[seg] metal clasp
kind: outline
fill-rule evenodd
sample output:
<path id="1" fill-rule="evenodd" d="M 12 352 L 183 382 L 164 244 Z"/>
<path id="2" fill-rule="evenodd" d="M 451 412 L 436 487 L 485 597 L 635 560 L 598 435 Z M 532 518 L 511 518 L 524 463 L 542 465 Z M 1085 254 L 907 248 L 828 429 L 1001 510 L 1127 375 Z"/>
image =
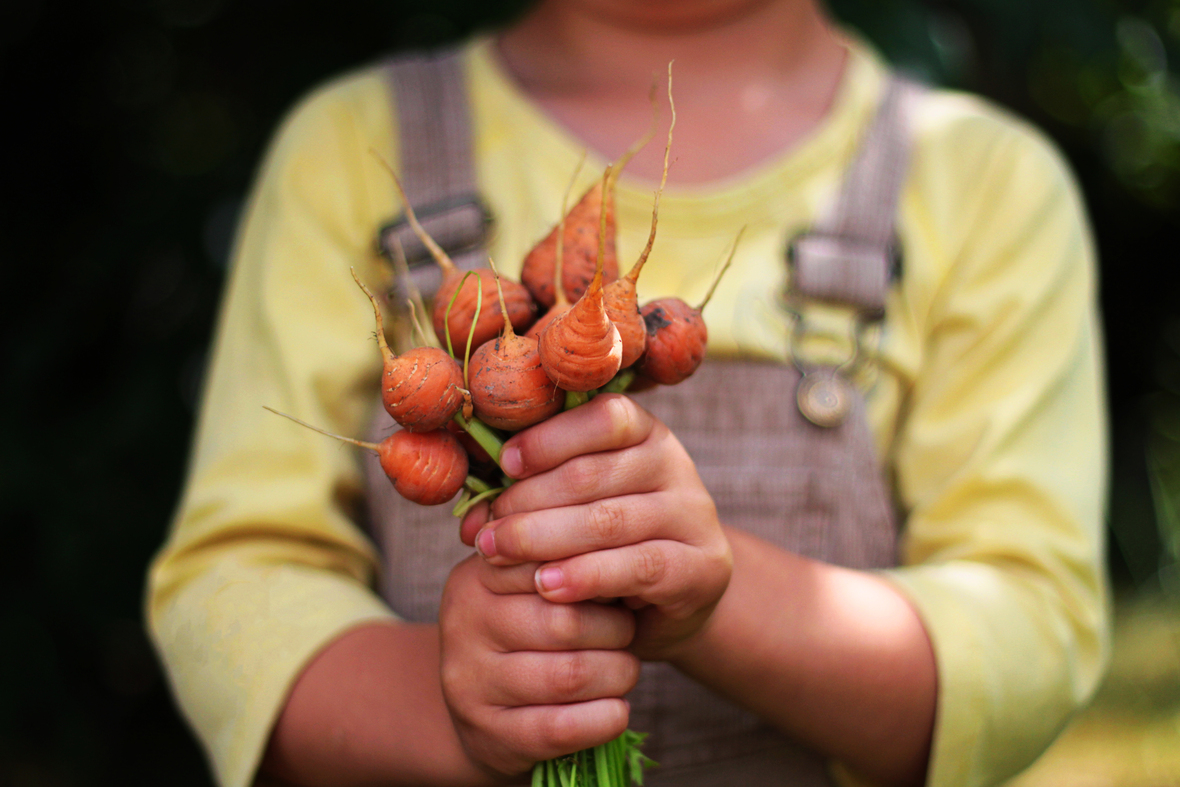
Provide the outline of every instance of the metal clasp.
<path id="1" fill-rule="evenodd" d="M 793 308 L 788 311 L 792 318 L 788 338 L 788 350 L 793 363 L 802 375 L 796 391 L 796 401 L 800 413 L 812 423 L 825 428 L 836 427 L 843 422 L 851 408 L 854 398 L 853 380 L 863 373 L 871 353 L 865 351 L 867 330 L 876 320 L 854 320 L 851 335 L 847 337 L 851 347 L 849 355 L 842 360 L 819 363 L 810 362 L 800 346 L 813 331 L 802 310 Z"/>
<path id="2" fill-rule="evenodd" d="M 883 287 L 898 274 L 900 262 L 896 244 L 890 249 L 888 258 L 880 257 L 882 251 L 827 236 L 804 233 L 793 238 L 787 247 L 788 284 L 782 295 L 783 306 L 791 319 L 788 337 L 788 353 L 802 375 L 796 391 L 796 403 L 801 414 L 814 424 L 827 428 L 837 427 L 846 419 L 855 398 L 854 380 L 867 376 L 868 363 L 876 357 L 876 347 L 868 351 L 869 335 L 879 338 L 878 328 L 884 317 L 883 309 L 868 307 L 880 300 Z M 807 310 L 819 302 L 850 310 L 848 335 L 827 333 L 835 344 L 847 343 L 851 349 L 845 359 L 831 358 L 816 362 L 808 358 L 803 347 L 809 336 L 819 335 L 807 317 Z M 848 269 L 826 282 L 822 276 L 809 283 L 807 296 L 795 290 L 799 246 L 807 243 L 809 258 Z M 865 265 L 880 266 L 881 280 L 868 292 L 844 292 L 833 287 L 854 269 Z"/>

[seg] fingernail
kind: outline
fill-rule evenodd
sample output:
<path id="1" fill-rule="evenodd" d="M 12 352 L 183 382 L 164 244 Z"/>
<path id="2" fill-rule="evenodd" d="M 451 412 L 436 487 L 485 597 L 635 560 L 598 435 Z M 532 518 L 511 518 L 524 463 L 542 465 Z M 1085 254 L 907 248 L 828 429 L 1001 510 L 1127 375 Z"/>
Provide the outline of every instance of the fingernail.
<path id="1" fill-rule="evenodd" d="M 523 464 L 520 449 L 514 446 L 506 446 L 502 451 L 500 457 L 500 464 L 503 471 L 508 475 L 515 478 L 523 472 Z"/>
<path id="2" fill-rule="evenodd" d="M 491 558 L 497 555 L 496 547 L 494 529 L 484 528 L 477 535 L 475 541 L 477 550 L 485 558 Z"/>
<path id="3" fill-rule="evenodd" d="M 538 587 L 542 591 L 551 591 L 561 588 L 564 582 L 564 574 L 561 568 L 557 567 L 542 567 L 537 570 L 535 577 L 535 581 Z"/>

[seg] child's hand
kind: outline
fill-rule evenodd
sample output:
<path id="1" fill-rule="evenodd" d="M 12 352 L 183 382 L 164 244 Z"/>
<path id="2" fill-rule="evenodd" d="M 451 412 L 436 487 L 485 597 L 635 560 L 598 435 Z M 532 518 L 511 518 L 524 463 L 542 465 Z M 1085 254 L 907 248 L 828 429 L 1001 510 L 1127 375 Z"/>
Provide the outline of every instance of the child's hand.
<path id="1" fill-rule="evenodd" d="M 533 564 L 498 569 L 475 556 L 455 566 L 445 587 L 440 610 L 441 678 L 444 697 L 462 743 L 474 761 L 500 775 L 519 775 L 535 763 L 610 741 L 626 730 L 629 709 L 622 696 L 633 688 L 639 676 L 639 660 L 625 649 L 635 633 L 634 615 L 626 609 L 593 603 L 557 604 L 544 600 L 532 590 Z"/>
<path id="2" fill-rule="evenodd" d="M 625 396 L 599 395 L 590 402 L 530 428 L 508 440 L 500 460 L 506 473 L 519 480 L 490 507 L 475 508 L 462 523 L 463 541 L 476 546 L 491 565 L 508 566 L 542 563 L 526 585 L 555 603 L 620 598 L 637 611 L 637 629 L 632 651 L 646 659 L 665 659 L 702 627 L 727 587 L 732 567 L 730 546 L 717 519 L 716 509 L 686 452 L 667 427 Z"/>

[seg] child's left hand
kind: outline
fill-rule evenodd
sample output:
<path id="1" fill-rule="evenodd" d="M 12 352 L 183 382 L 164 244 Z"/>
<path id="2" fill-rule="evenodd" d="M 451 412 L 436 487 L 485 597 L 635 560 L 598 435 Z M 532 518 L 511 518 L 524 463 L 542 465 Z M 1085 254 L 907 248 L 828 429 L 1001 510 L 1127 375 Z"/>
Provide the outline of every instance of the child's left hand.
<path id="1" fill-rule="evenodd" d="M 500 459 L 506 474 L 519 480 L 490 506 L 478 506 L 462 521 L 462 541 L 477 548 L 491 565 L 505 566 L 536 562 L 532 588 L 520 587 L 517 592 L 535 590 L 552 602 L 622 598 L 637 614 L 637 631 L 631 650 L 648 661 L 667 659 L 703 626 L 729 584 L 733 557 L 712 501 L 684 448 L 664 424 L 623 395 L 599 395 L 588 403 L 525 430 L 508 441 Z"/>

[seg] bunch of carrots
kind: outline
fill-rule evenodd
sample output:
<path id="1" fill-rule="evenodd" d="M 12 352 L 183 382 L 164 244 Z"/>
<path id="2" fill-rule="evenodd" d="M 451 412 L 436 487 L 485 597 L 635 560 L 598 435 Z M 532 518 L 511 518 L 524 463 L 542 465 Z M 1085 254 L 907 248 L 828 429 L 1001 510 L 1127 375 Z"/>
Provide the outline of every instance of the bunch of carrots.
<path id="1" fill-rule="evenodd" d="M 409 311 L 425 344 L 396 356 L 386 342 L 379 299 L 352 273 L 373 306 L 383 367 L 381 393 L 384 408 L 402 428 L 377 444 L 335 435 L 273 410 L 311 429 L 375 452 L 385 473 L 402 496 L 421 505 L 441 505 L 463 492 L 453 512 L 459 517 L 480 501 L 492 499 L 512 482 L 499 472 L 499 455 L 507 436 L 585 402 L 598 392 L 622 393 L 631 387 L 678 384 L 693 374 L 704 358 L 708 333 L 701 313 L 736 252 L 737 241 L 701 305 L 694 307 L 677 298 L 665 298 L 638 305 L 637 280 L 655 242 L 660 198 L 666 183 L 675 114 L 669 67 L 668 90 L 671 113 L 661 182 L 655 196 L 648 242 L 630 271 L 620 279 L 615 246 L 614 189 L 619 171 L 653 134 L 647 134 L 566 212 L 576 172 L 563 201 L 560 223 L 526 255 L 520 284 L 500 277 L 493 266 L 463 273 L 422 227 L 393 169 L 384 161 L 401 195 L 410 226 L 442 270 L 442 282 L 434 299 L 431 320 L 434 333 L 447 350 L 432 345 L 418 321 L 413 299 Z M 629 730 L 616 741 L 535 766 L 534 787 L 622 787 L 632 781 L 641 784 L 643 769 L 651 762 L 639 751 L 643 736 Z"/>

